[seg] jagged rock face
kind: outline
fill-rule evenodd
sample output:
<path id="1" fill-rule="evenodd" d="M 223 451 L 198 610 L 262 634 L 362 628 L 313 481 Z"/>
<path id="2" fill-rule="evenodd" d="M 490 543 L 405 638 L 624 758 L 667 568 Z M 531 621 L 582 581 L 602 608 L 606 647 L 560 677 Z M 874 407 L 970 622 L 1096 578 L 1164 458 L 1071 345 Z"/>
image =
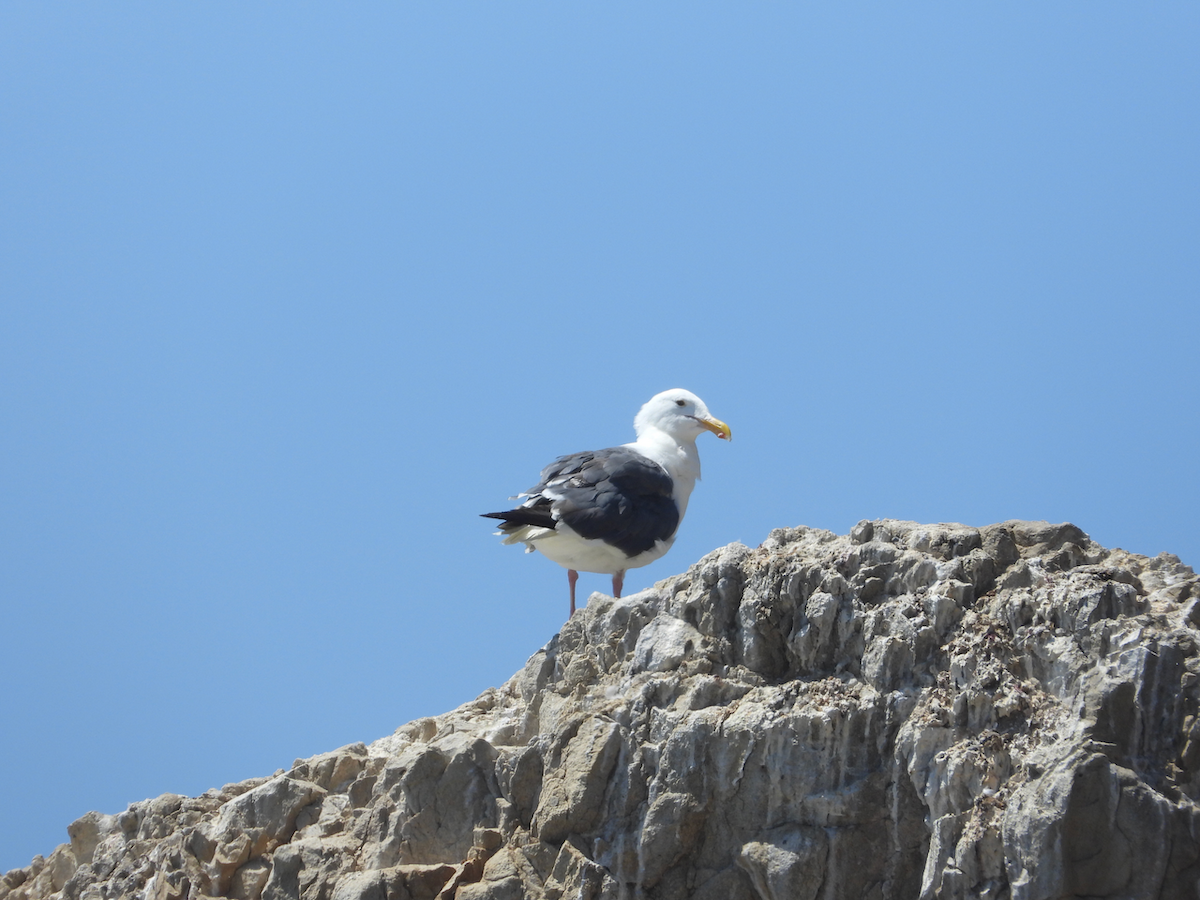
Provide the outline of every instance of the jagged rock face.
<path id="1" fill-rule="evenodd" d="M 731 544 L 654 588 L 620 601 L 597 594 L 513 680 L 446 715 L 410 723 L 388 738 L 296 762 L 293 770 L 189 798 L 165 795 L 109 817 L 92 813 L 70 826 L 71 843 L 3 877 L 0 900 L 230 897 L 239 900 L 350 900 L 576 898 L 695 898 L 699 900 L 808 900 L 812 898 L 1200 898 L 1200 586 L 1193 571 L 1166 553 L 1154 559 L 1102 549 L 1074 526 L 1013 522 L 982 528 L 886 521 L 860 523 L 848 537 L 806 528 L 776 530 L 758 550 Z"/>

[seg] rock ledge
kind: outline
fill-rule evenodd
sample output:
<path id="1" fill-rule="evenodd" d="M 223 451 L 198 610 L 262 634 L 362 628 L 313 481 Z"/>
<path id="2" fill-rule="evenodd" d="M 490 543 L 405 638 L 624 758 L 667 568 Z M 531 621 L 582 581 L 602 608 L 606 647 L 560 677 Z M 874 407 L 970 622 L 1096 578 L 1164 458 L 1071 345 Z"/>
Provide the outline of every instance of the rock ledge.
<path id="1" fill-rule="evenodd" d="M 702 900 L 781 900 L 785 898 L 1199 898 L 1200 882 L 1200 583 L 1191 569 L 1167 553 L 1152 559 L 1098 546 L 1074 525 L 1016 521 L 980 528 L 883 520 L 858 524 L 847 537 L 809 528 L 778 529 L 756 550 L 736 543 L 712 552 L 684 573 L 621 601 L 597 594 L 511 681 L 444 715 L 412 722 L 385 739 L 297 761 L 290 771 L 213 790 L 195 799 L 166 794 L 113 816 L 90 813 L 68 827 L 71 842 L 0 879 L 0 900 L 181 900 L 215 896 L 247 900 L 520 900 L 524 898 L 692 898 Z"/>

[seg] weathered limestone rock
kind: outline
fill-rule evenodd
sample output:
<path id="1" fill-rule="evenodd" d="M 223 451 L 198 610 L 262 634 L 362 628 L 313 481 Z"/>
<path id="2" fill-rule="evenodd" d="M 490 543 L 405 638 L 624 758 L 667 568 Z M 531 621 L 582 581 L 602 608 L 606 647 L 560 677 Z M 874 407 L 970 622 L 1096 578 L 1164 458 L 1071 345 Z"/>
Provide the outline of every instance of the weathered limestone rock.
<path id="1" fill-rule="evenodd" d="M 1200 580 L 1167 553 L 1153 559 L 1099 547 L 1074 525 L 1015 521 L 978 529 L 883 520 L 858 524 L 847 537 L 807 528 L 778 529 L 756 550 L 735 544 L 713 552 L 685 572 L 621 601 L 598 595 L 508 683 L 445 715 L 413 722 L 384 739 L 297 761 L 290 771 L 214 790 L 196 799 L 165 795 L 112 816 L 91 813 L 69 826 L 70 843 L 0 878 L 0 900 L 187 900 L 223 896 L 243 900 L 516 900 L 523 898 L 774 900 L 798 898 L 1200 898 Z"/>

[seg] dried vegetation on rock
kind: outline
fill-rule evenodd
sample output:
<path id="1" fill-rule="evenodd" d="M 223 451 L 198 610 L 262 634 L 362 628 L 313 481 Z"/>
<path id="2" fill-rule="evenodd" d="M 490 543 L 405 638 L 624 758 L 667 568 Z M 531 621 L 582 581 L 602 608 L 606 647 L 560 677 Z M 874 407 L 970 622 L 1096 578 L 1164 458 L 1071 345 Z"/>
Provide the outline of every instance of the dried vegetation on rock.
<path id="1" fill-rule="evenodd" d="M 508 683 L 449 713 L 409 724 L 388 737 L 297 762 L 291 770 L 187 798 L 169 795 L 135 804 L 117 816 L 90 814 L 69 826 L 71 842 L 2 878 L 0 900 L 229 897 L 238 900 L 518 900 L 522 898 L 685 898 L 724 900 L 847 898 L 1200 898 L 1200 586 L 1192 570 L 1167 554 L 1152 559 L 1100 547 L 1074 526 L 1013 521 L 980 529 L 885 520 L 860 523 L 848 537 L 808 528 L 778 529 L 757 550 L 734 544 L 711 553 L 688 571 L 622 601 L 598 595 Z"/>

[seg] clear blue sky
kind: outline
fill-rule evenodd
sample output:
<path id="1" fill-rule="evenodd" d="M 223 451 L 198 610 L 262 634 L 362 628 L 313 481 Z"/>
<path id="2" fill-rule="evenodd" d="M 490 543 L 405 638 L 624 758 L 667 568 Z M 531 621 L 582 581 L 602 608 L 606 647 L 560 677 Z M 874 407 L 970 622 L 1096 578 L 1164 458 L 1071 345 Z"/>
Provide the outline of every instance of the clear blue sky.
<path id="1" fill-rule="evenodd" d="M 774 527 L 804 524 L 844 532 L 863 517 L 985 524 L 1010 518 L 1071 520 L 1106 545 L 1198 563 L 1200 188 L 1200 8 L 1194 4 L 377 3 L 373 4 L 8 2 L 0 6 L 0 722 L 0 871 L 52 850 L 73 818 L 170 791 L 193 795 L 451 708 L 502 682 L 564 622 L 568 589 L 562 568 L 499 543 L 486 519 L 557 454 L 629 441 L 638 406 L 662 388 L 688 387 L 734 428 L 732 445 L 701 437 L 704 472 L 673 552 L 626 581 L 636 591 L 736 539 L 754 546 Z M 582 576 L 583 591 L 607 589 L 604 576 Z"/>

